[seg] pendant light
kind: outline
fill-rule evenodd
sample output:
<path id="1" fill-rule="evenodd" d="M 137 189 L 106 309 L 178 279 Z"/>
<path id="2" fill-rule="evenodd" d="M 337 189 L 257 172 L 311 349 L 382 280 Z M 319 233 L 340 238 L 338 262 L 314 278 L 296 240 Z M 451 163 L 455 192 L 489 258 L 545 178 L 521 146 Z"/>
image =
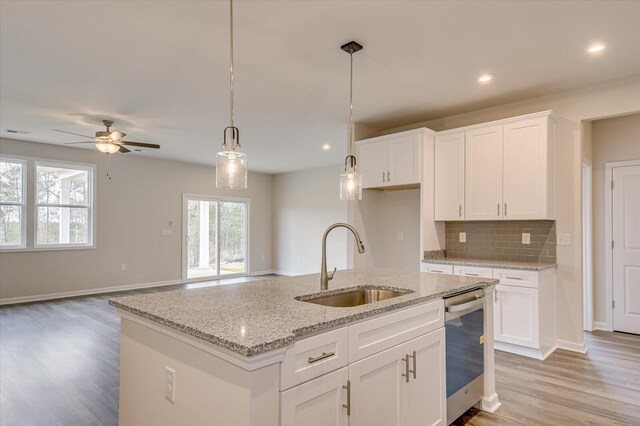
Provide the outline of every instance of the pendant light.
<path id="1" fill-rule="evenodd" d="M 216 154 L 216 188 L 237 189 L 247 189 L 247 155 L 241 152 L 239 129 L 234 126 L 234 103 L 233 90 L 234 78 L 233 69 L 234 61 L 233 38 L 233 0 L 230 0 L 230 81 L 230 125 L 223 130 L 223 142 L 221 151 Z"/>
<path id="2" fill-rule="evenodd" d="M 340 47 L 350 55 L 350 90 L 349 97 L 350 101 L 349 112 L 348 148 L 347 152 L 348 154 L 345 159 L 345 172 L 340 175 L 340 200 L 362 200 L 362 176 L 356 171 L 356 158 L 352 153 L 354 128 L 353 123 L 353 54 L 363 49 L 363 46 L 354 41 L 352 41 Z"/>

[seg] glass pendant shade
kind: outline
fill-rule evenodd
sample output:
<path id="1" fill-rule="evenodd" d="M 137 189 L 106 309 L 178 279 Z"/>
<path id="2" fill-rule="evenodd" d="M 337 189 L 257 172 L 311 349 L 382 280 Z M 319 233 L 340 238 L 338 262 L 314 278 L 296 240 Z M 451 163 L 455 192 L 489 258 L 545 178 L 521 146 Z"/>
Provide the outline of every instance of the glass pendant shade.
<path id="1" fill-rule="evenodd" d="M 340 200 L 362 200 L 362 175 L 361 175 L 353 170 L 340 175 Z"/>
<path id="2" fill-rule="evenodd" d="M 224 151 L 224 150 L 217 153 L 216 158 L 216 188 L 237 189 L 247 189 L 247 154 L 237 151 Z"/>
<path id="3" fill-rule="evenodd" d="M 95 144 L 95 145 L 98 150 L 104 153 L 111 154 L 116 152 L 120 149 L 120 145 L 111 143 L 112 142 L 99 142 Z"/>

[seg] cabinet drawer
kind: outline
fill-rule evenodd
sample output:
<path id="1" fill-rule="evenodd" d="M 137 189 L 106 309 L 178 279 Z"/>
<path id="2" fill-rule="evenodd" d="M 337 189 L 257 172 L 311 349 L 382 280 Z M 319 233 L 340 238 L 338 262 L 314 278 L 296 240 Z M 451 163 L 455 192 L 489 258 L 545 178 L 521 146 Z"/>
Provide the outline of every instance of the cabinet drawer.
<path id="1" fill-rule="evenodd" d="M 453 275 L 453 265 L 439 264 L 432 264 L 423 262 L 421 266 L 421 271 L 430 273 L 439 274 L 446 274 Z"/>
<path id="2" fill-rule="evenodd" d="M 538 272 L 534 271 L 529 271 L 505 269 L 493 269 L 493 278 L 499 279 L 501 284 L 511 285 L 515 286 L 524 287 L 538 288 Z"/>
<path id="3" fill-rule="evenodd" d="M 440 299 L 435 301 L 413 307 L 354 325 L 349 326 L 349 362 L 354 362 L 444 326 L 444 301 Z"/>
<path id="4" fill-rule="evenodd" d="M 338 329 L 297 341 L 291 346 L 287 348 L 281 367 L 281 374 L 280 389 L 284 390 L 344 366 L 348 365 L 348 327 Z"/>
<path id="5" fill-rule="evenodd" d="M 469 276 L 476 277 L 489 278 L 493 278 L 492 268 L 486 268 L 469 266 L 459 265 L 454 265 L 454 275 Z"/>

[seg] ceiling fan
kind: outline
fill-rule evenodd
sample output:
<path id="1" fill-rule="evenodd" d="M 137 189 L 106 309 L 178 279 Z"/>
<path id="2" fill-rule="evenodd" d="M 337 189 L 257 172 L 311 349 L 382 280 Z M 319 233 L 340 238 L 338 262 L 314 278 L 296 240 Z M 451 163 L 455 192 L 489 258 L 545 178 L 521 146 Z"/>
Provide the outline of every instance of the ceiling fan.
<path id="1" fill-rule="evenodd" d="M 102 122 L 106 127 L 106 131 L 97 131 L 94 137 L 56 129 L 52 129 L 53 131 L 80 136 L 91 139 L 91 141 L 71 142 L 64 144 L 77 144 L 94 143 L 97 149 L 104 153 L 111 154 L 116 152 L 125 153 L 132 152 L 126 146 L 141 148 L 159 149 L 161 145 L 128 141 L 121 140 L 126 134 L 116 130 L 109 130 L 113 124 L 113 121 L 109 120 L 103 120 Z M 135 149 L 136 151 L 140 151 L 140 149 Z"/>

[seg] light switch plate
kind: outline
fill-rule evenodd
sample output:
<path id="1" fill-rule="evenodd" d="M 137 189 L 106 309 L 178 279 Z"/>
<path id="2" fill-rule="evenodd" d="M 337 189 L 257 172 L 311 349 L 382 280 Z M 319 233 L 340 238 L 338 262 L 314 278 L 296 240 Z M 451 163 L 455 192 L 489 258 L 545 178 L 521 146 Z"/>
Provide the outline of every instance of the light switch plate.
<path id="1" fill-rule="evenodd" d="M 175 370 L 167 366 L 165 369 L 165 394 L 166 398 L 172 402 L 175 402 Z"/>
<path id="2" fill-rule="evenodd" d="M 522 241 L 521 241 L 523 245 L 527 245 L 530 244 L 530 233 L 522 233 Z"/>
<path id="3" fill-rule="evenodd" d="M 571 244 L 571 234 L 569 233 L 558 233 L 557 236 L 557 245 L 560 246 L 570 246 Z"/>
<path id="4" fill-rule="evenodd" d="M 464 242 L 462 243 L 466 242 L 466 232 L 460 232 L 459 235 L 459 242 Z"/>
<path id="5" fill-rule="evenodd" d="M 397 237 L 398 241 L 403 241 L 403 233 L 404 232 L 400 231 L 398 232 L 397 233 Z"/>

